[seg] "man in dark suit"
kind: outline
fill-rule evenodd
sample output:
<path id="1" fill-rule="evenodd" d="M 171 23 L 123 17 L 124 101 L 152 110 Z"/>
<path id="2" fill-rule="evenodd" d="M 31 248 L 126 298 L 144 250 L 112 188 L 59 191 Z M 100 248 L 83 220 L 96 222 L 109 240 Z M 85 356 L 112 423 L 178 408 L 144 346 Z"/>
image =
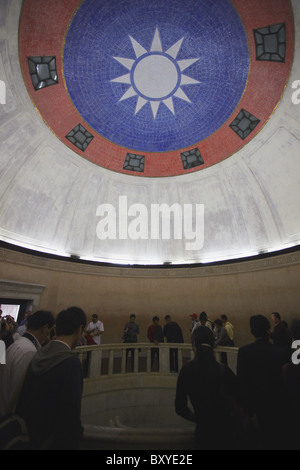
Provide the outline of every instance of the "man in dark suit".
<path id="1" fill-rule="evenodd" d="M 173 321 L 170 315 L 166 315 L 165 318 L 166 323 L 163 330 L 163 336 L 166 337 L 168 343 L 184 343 L 183 333 L 181 327 L 177 323 Z M 170 372 L 178 372 L 178 348 L 170 348 Z"/>
<path id="2" fill-rule="evenodd" d="M 256 417 L 259 431 L 260 447 L 264 450 L 265 448 L 272 449 L 283 448 L 284 445 L 282 440 L 284 436 L 283 427 L 285 412 L 285 406 L 286 400 L 282 369 L 283 365 L 286 361 L 284 352 L 269 341 L 270 333 L 270 324 L 268 319 L 262 315 L 255 315 L 250 318 L 250 329 L 255 339 L 253 343 L 240 347 L 238 352 L 237 365 L 237 375 L 246 403 L 249 414 Z"/>

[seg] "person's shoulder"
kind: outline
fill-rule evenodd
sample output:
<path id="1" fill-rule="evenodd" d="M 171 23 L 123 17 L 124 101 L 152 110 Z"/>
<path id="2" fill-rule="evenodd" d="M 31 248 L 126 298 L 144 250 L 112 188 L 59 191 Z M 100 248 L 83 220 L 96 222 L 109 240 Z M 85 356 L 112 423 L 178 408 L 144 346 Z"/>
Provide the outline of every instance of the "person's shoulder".
<path id="1" fill-rule="evenodd" d="M 68 357 L 67 357 L 59 363 L 58 362 L 57 366 L 60 366 L 61 369 L 65 369 L 69 371 L 74 370 L 77 368 L 82 368 L 81 362 L 77 354 L 74 351 L 74 354 L 73 354 Z"/>
<path id="2" fill-rule="evenodd" d="M 20 336 L 9 346 L 7 350 L 7 354 L 10 354 L 14 352 L 27 350 L 31 350 L 36 352 L 36 348 L 32 342 L 28 338 L 21 336 Z"/>
<path id="3" fill-rule="evenodd" d="M 74 350 L 74 355 L 73 355 L 66 359 L 66 361 L 70 361 L 70 363 L 73 363 L 80 366 L 81 368 L 81 362 L 78 356 L 75 352 Z"/>
<path id="4" fill-rule="evenodd" d="M 243 345 L 239 347 L 238 352 L 239 355 L 245 354 L 251 351 L 255 348 L 255 342 L 251 342 L 253 343 L 248 343 Z"/>
<path id="5" fill-rule="evenodd" d="M 238 352 L 240 353 L 257 352 L 263 352 L 263 351 L 269 354 L 280 354 L 280 349 L 271 342 L 263 339 L 257 339 L 251 343 L 244 345 L 240 347 Z"/>

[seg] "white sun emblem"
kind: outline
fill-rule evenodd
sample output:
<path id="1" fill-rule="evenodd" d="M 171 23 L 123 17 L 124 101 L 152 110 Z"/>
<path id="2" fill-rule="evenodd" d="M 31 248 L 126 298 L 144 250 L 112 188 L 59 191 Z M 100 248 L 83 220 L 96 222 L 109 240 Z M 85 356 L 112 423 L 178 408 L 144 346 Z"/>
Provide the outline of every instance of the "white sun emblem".
<path id="1" fill-rule="evenodd" d="M 176 60 L 184 38 L 182 38 L 178 41 L 165 52 L 163 51 L 158 29 L 156 29 L 150 50 L 149 52 L 140 44 L 136 40 L 129 36 L 131 42 L 137 59 L 132 59 L 120 57 L 113 58 L 123 65 L 129 72 L 110 81 L 131 85 L 119 100 L 121 101 L 138 95 L 135 111 L 136 115 L 149 100 L 152 109 L 153 117 L 156 117 L 160 103 L 163 102 L 171 112 L 175 115 L 173 97 L 179 98 L 190 103 L 190 100 L 181 87 L 185 85 L 192 85 L 199 84 L 200 82 L 181 73 L 195 62 L 199 60 L 199 58 L 180 60 Z"/>

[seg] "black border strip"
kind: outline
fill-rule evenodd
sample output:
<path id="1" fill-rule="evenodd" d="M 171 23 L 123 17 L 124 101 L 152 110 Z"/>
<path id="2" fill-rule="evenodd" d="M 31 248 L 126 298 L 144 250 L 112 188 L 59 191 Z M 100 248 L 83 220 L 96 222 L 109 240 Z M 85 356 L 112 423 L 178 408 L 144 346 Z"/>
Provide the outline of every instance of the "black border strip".
<path id="1" fill-rule="evenodd" d="M 195 263 L 177 264 L 166 263 L 157 265 L 137 264 L 120 264 L 105 262 L 100 262 L 89 260 L 85 260 L 75 257 L 66 257 L 62 256 L 29 249 L 16 245 L 10 244 L 0 240 L 0 247 L 9 250 L 43 258 L 79 264 L 114 268 L 122 268 L 126 269 L 130 268 L 135 269 L 167 269 L 171 270 L 176 269 L 197 268 L 215 266 L 220 266 L 229 265 L 251 261 L 261 260 L 275 257 L 281 255 L 296 253 L 300 251 L 300 245 L 277 251 L 264 253 L 264 252 L 257 255 L 247 257 L 224 260 L 205 263 Z"/>

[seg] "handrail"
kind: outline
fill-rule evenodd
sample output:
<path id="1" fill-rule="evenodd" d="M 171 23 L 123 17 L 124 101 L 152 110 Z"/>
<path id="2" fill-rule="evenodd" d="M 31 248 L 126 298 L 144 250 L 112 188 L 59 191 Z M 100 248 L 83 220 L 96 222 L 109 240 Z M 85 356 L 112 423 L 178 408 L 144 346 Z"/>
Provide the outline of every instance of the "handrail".
<path id="1" fill-rule="evenodd" d="M 115 343 L 98 345 L 78 346 L 75 350 L 82 364 L 85 379 L 96 379 L 105 376 L 111 377 L 118 374 L 141 373 L 172 374 L 177 373 L 181 369 L 183 365 L 194 357 L 194 353 L 191 344 L 187 343 L 161 343 L 157 344 L 146 342 L 140 342 L 138 343 Z M 222 363 L 225 354 L 229 366 L 235 373 L 238 347 L 219 347 L 214 348 L 214 353 L 218 361 Z"/>

